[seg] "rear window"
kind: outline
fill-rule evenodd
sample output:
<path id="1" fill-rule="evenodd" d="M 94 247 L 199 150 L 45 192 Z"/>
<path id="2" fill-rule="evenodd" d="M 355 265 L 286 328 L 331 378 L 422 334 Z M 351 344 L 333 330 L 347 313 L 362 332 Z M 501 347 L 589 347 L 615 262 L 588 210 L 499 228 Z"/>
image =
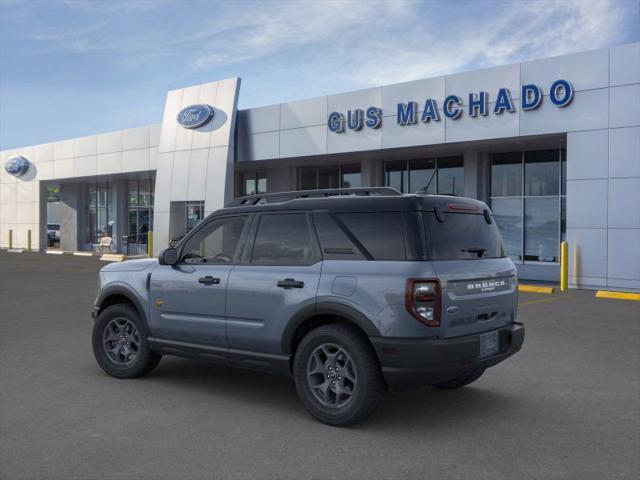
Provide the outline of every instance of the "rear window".
<path id="1" fill-rule="evenodd" d="M 484 215 L 478 214 L 446 212 L 441 213 L 444 221 L 440 223 L 433 212 L 426 212 L 424 216 L 426 233 L 429 250 L 429 259 L 434 260 L 459 260 L 485 258 L 499 258 L 504 257 L 505 253 L 501 237 L 494 221 L 489 225 L 485 219 Z"/>

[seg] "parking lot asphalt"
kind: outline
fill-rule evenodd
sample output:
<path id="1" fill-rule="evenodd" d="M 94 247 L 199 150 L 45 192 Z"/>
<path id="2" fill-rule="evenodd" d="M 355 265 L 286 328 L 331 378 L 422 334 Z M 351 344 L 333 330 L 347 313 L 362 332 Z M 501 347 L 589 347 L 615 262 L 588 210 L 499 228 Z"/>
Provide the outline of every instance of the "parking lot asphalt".
<path id="1" fill-rule="evenodd" d="M 524 348 L 518 355 L 487 371 L 479 381 L 458 391 L 423 390 L 388 393 L 384 404 L 369 421 L 351 428 L 333 428 L 318 423 L 303 409 L 290 379 L 212 365 L 202 362 L 166 357 L 149 376 L 134 380 L 118 380 L 105 375 L 93 359 L 90 342 L 92 321 L 89 312 L 97 290 L 97 271 L 103 264 L 94 258 L 1 252 L 0 257 L 0 479 L 188 479 L 192 478 L 319 479 L 589 479 L 640 478 L 640 303 L 597 299 L 587 290 L 550 295 L 520 294 L 520 318 L 527 326 Z"/>

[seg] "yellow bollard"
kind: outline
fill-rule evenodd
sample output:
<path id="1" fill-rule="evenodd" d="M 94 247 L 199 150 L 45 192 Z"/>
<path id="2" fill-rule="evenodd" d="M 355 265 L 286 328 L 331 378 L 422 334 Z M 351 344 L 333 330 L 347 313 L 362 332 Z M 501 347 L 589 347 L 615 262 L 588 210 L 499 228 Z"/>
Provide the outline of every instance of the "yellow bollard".
<path id="1" fill-rule="evenodd" d="M 565 241 L 561 242 L 560 261 L 560 266 L 561 270 L 560 274 L 560 290 L 564 292 L 568 289 L 568 243 Z"/>
<path id="2" fill-rule="evenodd" d="M 9 250 L 13 249 L 13 233 L 12 229 L 9 229 Z"/>
<path id="3" fill-rule="evenodd" d="M 149 231 L 148 234 L 148 242 L 147 246 L 148 252 L 148 256 L 149 258 L 153 258 L 153 231 Z"/>
<path id="4" fill-rule="evenodd" d="M 28 231 L 28 251 L 31 252 L 32 242 L 32 232 L 30 228 Z"/>

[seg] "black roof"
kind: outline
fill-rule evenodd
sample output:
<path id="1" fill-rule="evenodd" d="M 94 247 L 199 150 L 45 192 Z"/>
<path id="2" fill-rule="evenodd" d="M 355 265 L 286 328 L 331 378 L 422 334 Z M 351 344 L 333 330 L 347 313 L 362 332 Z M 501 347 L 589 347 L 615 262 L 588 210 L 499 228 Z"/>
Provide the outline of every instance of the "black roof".
<path id="1" fill-rule="evenodd" d="M 243 212 L 252 212 L 306 210 L 323 210 L 345 212 L 362 212 L 373 211 L 378 212 L 391 211 L 395 212 L 425 210 L 433 210 L 436 206 L 445 211 L 464 211 L 480 213 L 488 207 L 483 202 L 470 198 L 442 195 L 416 194 L 404 194 L 392 188 L 386 187 L 373 187 L 369 188 L 318 190 L 284 192 L 263 194 L 241 197 L 232 201 L 222 210 L 216 213 Z"/>

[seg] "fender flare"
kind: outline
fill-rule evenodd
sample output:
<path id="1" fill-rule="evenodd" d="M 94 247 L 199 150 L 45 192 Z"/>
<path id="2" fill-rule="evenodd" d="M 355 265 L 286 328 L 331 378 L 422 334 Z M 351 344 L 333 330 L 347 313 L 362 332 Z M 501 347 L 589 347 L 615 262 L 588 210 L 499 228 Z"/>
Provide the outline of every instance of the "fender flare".
<path id="1" fill-rule="evenodd" d="M 95 305 L 101 312 L 103 303 L 110 297 L 116 295 L 124 297 L 132 303 L 139 315 L 146 331 L 147 336 L 150 336 L 150 331 L 147 317 L 147 313 L 137 295 L 124 285 L 117 284 L 113 285 L 110 285 L 101 290 L 95 302 Z"/>
<path id="2" fill-rule="evenodd" d="M 346 304 L 333 301 L 321 301 L 314 305 L 310 305 L 302 309 L 291 318 L 284 329 L 282 341 L 282 351 L 287 354 L 291 354 L 292 350 L 291 346 L 295 333 L 302 324 L 311 318 L 322 315 L 328 315 L 341 317 L 359 327 L 368 337 L 381 336 L 381 334 L 377 327 L 362 313 L 352 306 Z"/>

